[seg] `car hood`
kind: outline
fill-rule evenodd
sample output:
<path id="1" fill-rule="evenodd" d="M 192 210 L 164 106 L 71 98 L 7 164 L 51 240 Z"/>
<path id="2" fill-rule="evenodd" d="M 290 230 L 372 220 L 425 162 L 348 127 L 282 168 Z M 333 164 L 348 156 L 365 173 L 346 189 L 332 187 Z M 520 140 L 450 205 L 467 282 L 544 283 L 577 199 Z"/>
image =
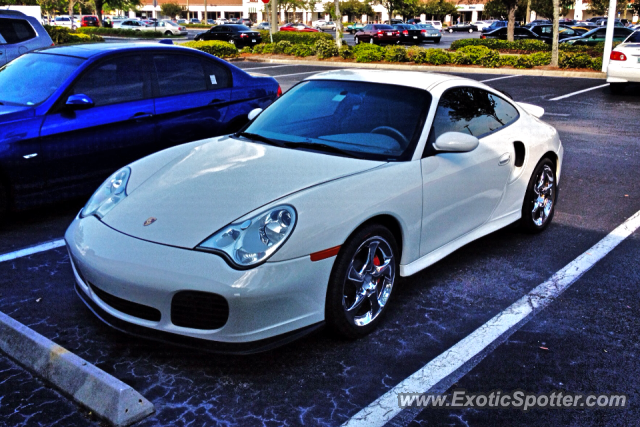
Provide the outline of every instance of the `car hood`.
<path id="1" fill-rule="evenodd" d="M 342 177 L 368 170 L 384 163 L 343 157 L 314 152 L 289 149 L 242 141 L 227 137 L 221 137 L 197 146 L 167 163 L 159 160 L 158 170 L 137 187 L 121 202 L 102 219 L 105 224 L 121 232 L 145 240 L 185 248 L 193 248 L 219 229 L 247 214 L 273 201 L 300 190 Z M 145 226 L 146 220 L 152 217 L 157 219 L 152 224 Z M 135 164 L 131 172 L 132 178 L 136 173 Z"/>
<path id="2" fill-rule="evenodd" d="M 12 106 L 0 105 L 0 123 L 23 119 L 33 117 L 35 116 L 35 110 L 33 107 L 25 106 Z"/>

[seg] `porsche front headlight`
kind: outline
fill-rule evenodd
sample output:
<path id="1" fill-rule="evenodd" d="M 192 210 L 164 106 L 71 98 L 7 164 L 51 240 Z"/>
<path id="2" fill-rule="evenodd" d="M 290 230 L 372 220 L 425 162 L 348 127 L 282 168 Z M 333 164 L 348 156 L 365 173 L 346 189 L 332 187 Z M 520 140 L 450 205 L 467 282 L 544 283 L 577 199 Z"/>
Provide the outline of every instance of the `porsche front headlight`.
<path id="1" fill-rule="evenodd" d="M 265 261 L 283 245 L 293 230 L 297 220 L 295 208 L 284 205 L 275 207 L 252 218 L 244 221 L 228 225 L 214 234 L 199 245 L 196 249 L 223 254 L 236 268 L 249 268 Z"/>
<path id="2" fill-rule="evenodd" d="M 128 166 L 119 170 L 106 180 L 91 197 L 81 212 L 81 217 L 85 217 L 93 215 L 102 218 L 122 200 L 127 196 L 126 191 L 127 184 L 130 176 L 131 171 Z"/>

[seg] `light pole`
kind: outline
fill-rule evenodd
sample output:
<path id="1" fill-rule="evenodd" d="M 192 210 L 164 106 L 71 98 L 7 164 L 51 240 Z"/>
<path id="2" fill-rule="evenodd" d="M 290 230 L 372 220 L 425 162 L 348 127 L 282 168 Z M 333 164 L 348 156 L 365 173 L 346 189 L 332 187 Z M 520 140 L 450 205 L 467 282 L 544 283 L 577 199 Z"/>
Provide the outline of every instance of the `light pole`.
<path id="1" fill-rule="evenodd" d="M 616 11 L 617 1 L 615 0 L 610 0 L 607 22 L 606 34 L 602 65 L 602 72 L 606 73 L 610 61 L 610 57 L 612 49 L 614 28 Z"/>

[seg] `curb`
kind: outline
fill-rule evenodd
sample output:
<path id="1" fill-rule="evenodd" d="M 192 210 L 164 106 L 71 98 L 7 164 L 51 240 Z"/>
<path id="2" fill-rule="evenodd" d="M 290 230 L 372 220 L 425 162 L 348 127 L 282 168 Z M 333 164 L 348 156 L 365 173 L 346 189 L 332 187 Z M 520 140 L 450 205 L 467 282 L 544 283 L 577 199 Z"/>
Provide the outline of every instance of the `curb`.
<path id="1" fill-rule="evenodd" d="M 0 349 L 18 363 L 54 385 L 75 401 L 116 426 L 127 426 L 146 417 L 155 411 L 154 405 L 128 385 L 110 375 L 1 312 L 0 313 Z"/>
<path id="2" fill-rule="evenodd" d="M 323 61 L 307 61 L 286 59 L 264 58 L 238 58 L 234 60 L 240 62 L 279 63 L 297 65 L 303 65 L 333 67 L 337 66 L 350 68 L 373 69 L 402 70 L 425 71 L 431 71 L 453 73 L 484 74 L 509 75 L 539 76 L 548 77 L 565 77 L 599 79 L 606 79 L 606 73 L 598 72 L 565 71 L 532 69 L 483 68 L 471 67 L 461 67 L 439 66 L 389 64 L 371 63 L 340 62 L 327 60 Z"/>

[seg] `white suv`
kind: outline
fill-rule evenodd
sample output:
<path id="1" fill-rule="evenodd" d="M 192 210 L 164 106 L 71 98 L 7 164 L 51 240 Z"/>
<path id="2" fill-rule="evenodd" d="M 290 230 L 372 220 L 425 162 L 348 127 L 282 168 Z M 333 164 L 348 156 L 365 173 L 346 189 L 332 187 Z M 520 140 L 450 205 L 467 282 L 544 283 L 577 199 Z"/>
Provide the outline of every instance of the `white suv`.
<path id="1" fill-rule="evenodd" d="M 52 40 L 41 24 L 36 18 L 28 16 L 21 12 L 8 10 L 0 10 L 0 67 L 25 53 L 41 48 L 48 47 L 53 45 Z"/>
<path id="2" fill-rule="evenodd" d="M 425 21 L 424 24 L 428 24 L 433 26 L 435 28 L 439 30 L 442 30 L 442 22 L 440 21 Z"/>

